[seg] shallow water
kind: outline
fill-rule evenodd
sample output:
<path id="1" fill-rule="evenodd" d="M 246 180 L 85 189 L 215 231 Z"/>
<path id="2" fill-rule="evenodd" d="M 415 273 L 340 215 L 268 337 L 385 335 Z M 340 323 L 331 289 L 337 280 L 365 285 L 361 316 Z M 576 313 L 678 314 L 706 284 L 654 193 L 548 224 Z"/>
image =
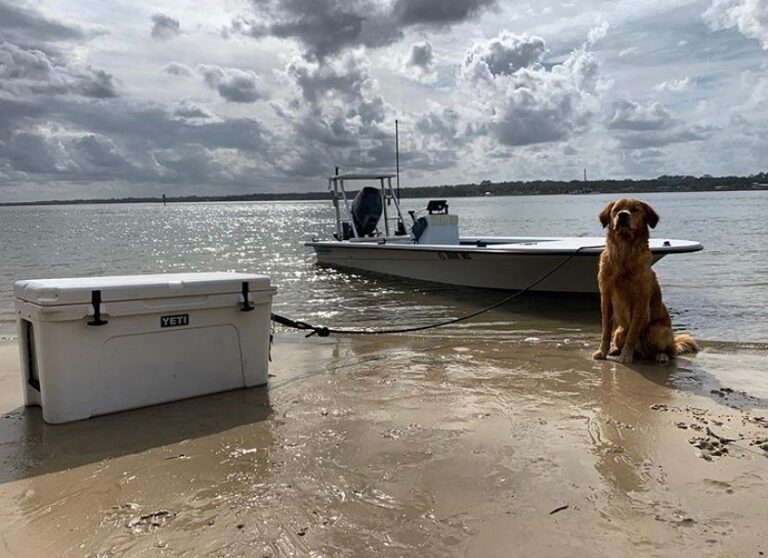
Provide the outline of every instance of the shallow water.
<path id="1" fill-rule="evenodd" d="M 527 296 L 504 309 L 469 322 L 415 336 L 303 338 L 299 333 L 277 333 L 268 387 L 225 393 L 57 426 L 43 424 L 39 409 L 23 407 L 16 343 L 0 343 L 0 555 L 19 556 L 294 556 L 507 556 L 512 549 L 525 556 L 675 556 L 688 551 L 700 556 L 753 556 L 765 551 L 768 409 L 765 351 L 743 350 L 728 341 L 766 341 L 766 249 L 760 244 L 766 193 L 648 194 L 663 217 L 657 235 L 700 240 L 706 251 L 667 258 L 656 266 L 677 327 L 711 341 L 700 354 L 662 366 L 591 360 L 600 320 L 594 298 Z M 169 271 L 233 270 L 266 272 L 280 289 L 274 306 L 282 313 L 334 325 L 416 324 L 460 315 L 498 300 L 503 294 L 347 274 L 317 267 L 302 240 L 331 232 L 330 208 L 319 202 L 0 208 L 0 288 L 19 278 Z M 462 199 L 451 202 L 467 234 L 600 235 L 595 215 L 610 196 L 593 196 Z M 0 291 L 0 318 L 11 336 L 12 298 Z M 424 204 L 408 199 L 408 209 Z"/>
<path id="2" fill-rule="evenodd" d="M 398 325 L 421 324 L 466 313 L 498 300 L 501 293 L 464 289 L 341 272 L 315 267 L 313 252 L 302 245 L 311 236 L 326 237 L 332 232 L 332 206 L 325 202 L 258 202 L 244 203 L 92 205 L 0 208 L 0 332 L 13 333 L 12 281 L 19 279 L 87 275 L 222 270 L 266 273 L 279 288 L 274 309 L 281 313 L 330 325 Z M 662 217 L 654 236 L 702 241 L 705 251 L 668 257 L 655 266 L 677 329 L 684 329 L 703 339 L 726 341 L 768 341 L 768 249 L 765 240 L 768 192 L 653 193 L 636 196 L 653 204 Z M 465 198 L 449 200 L 451 210 L 459 215 L 462 232 L 467 235 L 594 236 L 603 234 L 595 216 L 614 195 Z M 599 329 L 596 300 L 570 297 L 530 296 L 455 330 L 462 335 L 470 328 L 473 335 L 524 339 L 593 336 Z M 423 208 L 424 200 L 405 200 L 405 209 Z"/>

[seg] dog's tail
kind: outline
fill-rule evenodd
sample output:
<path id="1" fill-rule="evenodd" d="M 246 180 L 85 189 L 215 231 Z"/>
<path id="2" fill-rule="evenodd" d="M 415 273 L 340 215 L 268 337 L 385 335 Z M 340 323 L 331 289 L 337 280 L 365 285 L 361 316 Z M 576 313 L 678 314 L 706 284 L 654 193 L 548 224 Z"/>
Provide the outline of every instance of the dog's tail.
<path id="1" fill-rule="evenodd" d="M 693 338 L 693 337 L 687 334 L 679 334 L 674 338 L 676 353 L 678 355 L 689 353 L 695 353 L 699 351 L 700 347 Z"/>

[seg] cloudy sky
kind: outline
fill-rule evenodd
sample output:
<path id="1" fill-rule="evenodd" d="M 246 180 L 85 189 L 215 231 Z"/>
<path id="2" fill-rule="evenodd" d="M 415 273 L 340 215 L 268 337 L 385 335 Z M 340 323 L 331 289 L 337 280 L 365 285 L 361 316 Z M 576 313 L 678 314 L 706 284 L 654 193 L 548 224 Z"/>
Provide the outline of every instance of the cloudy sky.
<path id="1" fill-rule="evenodd" d="M 665 174 L 751 174 L 768 170 L 768 0 L 537 0 L 526 2 L 499 0 L 224 0 L 216 3 L 185 0 L 0 0 L 0 201 L 142 195 L 319 190 L 334 164 L 346 169 L 391 169 L 394 165 L 394 119 L 399 119 L 404 186 L 499 180 L 580 178 L 585 166 L 591 178 L 653 177 Z"/>

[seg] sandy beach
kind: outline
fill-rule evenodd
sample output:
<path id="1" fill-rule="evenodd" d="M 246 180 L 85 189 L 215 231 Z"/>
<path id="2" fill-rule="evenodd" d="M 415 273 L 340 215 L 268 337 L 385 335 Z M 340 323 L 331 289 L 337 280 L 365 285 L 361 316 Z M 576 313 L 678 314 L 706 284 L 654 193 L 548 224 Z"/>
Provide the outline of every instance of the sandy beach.
<path id="1" fill-rule="evenodd" d="M 589 341 L 507 343 L 475 336 L 471 342 L 455 332 L 443 336 L 322 339 L 280 334 L 275 346 L 269 388 L 232 392 L 58 426 L 44 425 L 39 409 L 22 407 L 16 342 L 0 344 L 0 555 L 7 556 L 628 556 L 760 556 L 768 551 L 764 530 L 768 522 L 768 392 L 762 379 L 768 360 L 759 350 L 709 347 L 697 356 L 669 366 L 631 365 L 592 361 Z"/>

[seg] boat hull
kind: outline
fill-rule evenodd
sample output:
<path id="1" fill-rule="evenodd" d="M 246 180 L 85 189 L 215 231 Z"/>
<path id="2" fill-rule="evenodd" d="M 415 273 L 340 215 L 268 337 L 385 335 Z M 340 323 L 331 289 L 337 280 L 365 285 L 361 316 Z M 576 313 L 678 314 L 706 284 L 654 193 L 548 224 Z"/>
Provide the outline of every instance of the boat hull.
<path id="1" fill-rule="evenodd" d="M 570 255 L 556 254 L 523 254 L 453 250 L 408 250 L 378 246 L 371 247 L 318 244 L 314 244 L 318 264 L 438 283 L 478 288 L 516 290 L 528 288 L 561 264 Z M 530 289 L 545 292 L 598 293 L 597 275 L 599 262 L 599 250 L 575 255 L 557 271 Z M 656 262 L 662 255 L 655 255 Z"/>

